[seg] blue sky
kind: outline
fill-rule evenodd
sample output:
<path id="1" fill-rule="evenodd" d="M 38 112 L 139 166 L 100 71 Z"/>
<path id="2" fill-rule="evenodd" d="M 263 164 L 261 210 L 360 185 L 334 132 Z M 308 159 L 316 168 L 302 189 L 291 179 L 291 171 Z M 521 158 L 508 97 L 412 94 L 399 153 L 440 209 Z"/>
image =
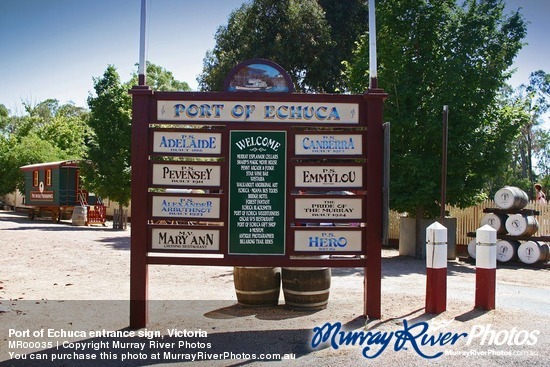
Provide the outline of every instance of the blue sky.
<path id="1" fill-rule="evenodd" d="M 115 64 L 123 82 L 129 80 L 139 58 L 140 0 L 0 0 L 0 102 L 14 113 L 22 113 L 21 100 L 33 103 L 37 103 L 48 98 L 56 98 L 62 103 L 73 101 L 76 105 L 86 107 L 86 98 L 93 89 L 93 77 L 101 76 L 109 64 Z M 244 0 L 148 0 L 149 10 L 147 59 L 173 72 L 176 79 L 188 82 L 193 89 L 197 88 L 196 78 L 202 70 L 202 62 L 206 52 L 214 47 L 214 35 L 218 26 L 225 24 L 229 13 L 242 4 Z M 550 49 L 548 42 L 550 27 L 547 18 L 550 13 L 550 0 L 507 0 L 507 9 L 511 11 L 523 7 L 522 12 L 530 23 L 528 29 L 527 44 L 516 58 L 515 66 L 518 70 L 510 82 L 515 86 L 526 81 L 531 72 L 540 69 L 550 72 Z"/>

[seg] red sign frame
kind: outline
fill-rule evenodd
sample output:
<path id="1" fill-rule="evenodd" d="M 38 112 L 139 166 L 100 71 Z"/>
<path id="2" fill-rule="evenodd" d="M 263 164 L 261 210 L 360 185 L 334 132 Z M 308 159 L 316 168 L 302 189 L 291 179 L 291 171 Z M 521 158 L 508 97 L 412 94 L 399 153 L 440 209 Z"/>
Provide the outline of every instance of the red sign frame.
<path id="1" fill-rule="evenodd" d="M 305 266 L 360 267 L 365 268 L 364 315 L 373 318 L 380 318 L 381 306 L 382 181 L 383 173 L 383 136 L 382 117 L 383 103 L 388 95 L 381 89 L 368 90 L 364 95 L 317 95 L 274 93 L 227 93 L 153 92 L 148 86 L 136 86 L 130 92 L 133 97 L 132 136 L 132 212 L 130 288 L 130 326 L 136 328 L 146 327 L 147 321 L 148 265 L 267 266 Z M 294 150 L 295 136 L 307 132 L 321 133 L 334 128 L 334 134 L 341 134 L 338 130 L 362 135 L 364 157 L 336 157 L 348 165 L 359 165 L 363 171 L 363 184 L 359 187 L 331 187 L 330 190 L 353 190 L 365 201 L 366 207 L 363 211 L 362 225 L 351 230 L 361 232 L 362 244 L 361 250 L 348 253 L 357 256 L 322 259 L 297 259 L 294 255 L 321 254 L 317 252 L 294 251 L 293 244 L 294 232 L 300 230 L 293 209 L 296 187 L 292 184 L 287 188 L 286 251 L 285 256 L 227 254 L 227 239 L 223 225 L 215 228 L 220 229 L 220 245 L 217 257 L 207 256 L 169 256 L 170 252 L 152 250 L 150 242 L 152 228 L 163 227 L 151 215 L 150 189 L 163 187 L 152 183 L 152 167 L 161 155 L 151 150 L 153 132 L 166 127 L 169 132 L 184 125 L 193 126 L 192 131 L 203 131 L 203 127 L 222 134 L 222 154 L 213 156 L 218 162 L 204 162 L 192 164 L 221 165 L 222 181 L 220 187 L 211 186 L 197 187 L 212 190 L 221 190 L 222 210 L 220 219 L 215 221 L 227 224 L 228 159 L 223 159 L 229 155 L 228 135 L 231 130 L 287 130 L 289 150 Z M 205 101 L 235 103 L 245 101 L 250 104 L 257 103 L 330 104 L 358 104 L 358 124 L 339 122 L 336 126 L 329 121 L 312 124 L 285 122 L 243 122 L 194 120 L 190 118 L 179 121 L 169 121 L 158 119 L 157 107 L 159 101 Z M 306 164 L 312 156 L 298 156 L 289 153 L 287 182 L 294 182 L 294 167 Z M 186 154 L 177 153 L 168 156 L 177 156 L 177 163 L 189 164 L 194 159 L 186 160 Z M 318 113 L 322 117 L 327 116 L 326 109 Z M 333 223 L 343 223 L 347 221 L 335 219 Z M 174 228 L 191 228 L 184 224 Z M 196 106 L 191 117 L 199 110 Z M 189 251 L 195 255 L 201 251 Z M 189 154 L 191 159 L 198 154 Z M 194 226 L 195 229 L 209 226 Z M 289 116 L 286 108 L 284 117 Z M 319 221 L 307 220 L 313 224 Z"/>

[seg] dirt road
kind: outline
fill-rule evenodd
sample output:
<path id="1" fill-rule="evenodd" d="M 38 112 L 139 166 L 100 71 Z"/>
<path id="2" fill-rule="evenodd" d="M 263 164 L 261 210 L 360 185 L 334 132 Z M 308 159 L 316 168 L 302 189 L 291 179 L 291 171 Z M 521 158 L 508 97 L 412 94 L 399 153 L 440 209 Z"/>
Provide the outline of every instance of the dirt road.
<path id="1" fill-rule="evenodd" d="M 550 341 L 550 266 L 525 267 L 520 264 L 501 266 L 497 269 L 496 310 L 487 312 L 473 309 L 475 289 L 475 265 L 455 260 L 448 263 L 447 311 L 439 315 L 424 314 L 426 278 L 425 261 L 399 256 L 396 250 L 383 250 L 382 320 L 363 320 L 363 269 L 333 269 L 329 306 L 321 311 L 299 312 L 285 308 L 282 293 L 278 307 L 254 309 L 237 306 L 231 267 L 149 266 L 149 324 L 146 330 L 135 331 L 128 328 L 130 231 L 115 231 L 108 227 L 74 227 L 67 223 L 55 224 L 45 220 L 29 221 L 23 214 L 0 211 L 0 366 L 275 366 L 352 366 L 363 365 L 450 366 L 547 366 Z"/>

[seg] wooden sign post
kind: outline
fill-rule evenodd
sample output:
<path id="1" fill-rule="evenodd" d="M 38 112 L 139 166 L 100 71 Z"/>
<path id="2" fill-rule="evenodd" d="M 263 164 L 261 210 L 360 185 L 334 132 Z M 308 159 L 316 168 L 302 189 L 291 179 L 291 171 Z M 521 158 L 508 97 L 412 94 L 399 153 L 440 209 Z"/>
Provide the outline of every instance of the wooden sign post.
<path id="1" fill-rule="evenodd" d="M 226 81 L 226 93 L 154 92 L 147 86 L 136 86 L 130 92 L 133 97 L 132 133 L 132 214 L 130 288 L 130 327 L 135 328 L 147 327 L 147 304 L 148 266 L 153 265 L 259 266 L 286 267 L 360 267 L 365 269 L 364 314 L 372 318 L 380 318 L 383 154 L 382 108 L 386 94 L 381 90 L 370 90 L 363 95 L 311 95 L 291 93 L 290 79 L 279 66 L 266 60 L 253 60 L 236 66 Z"/>

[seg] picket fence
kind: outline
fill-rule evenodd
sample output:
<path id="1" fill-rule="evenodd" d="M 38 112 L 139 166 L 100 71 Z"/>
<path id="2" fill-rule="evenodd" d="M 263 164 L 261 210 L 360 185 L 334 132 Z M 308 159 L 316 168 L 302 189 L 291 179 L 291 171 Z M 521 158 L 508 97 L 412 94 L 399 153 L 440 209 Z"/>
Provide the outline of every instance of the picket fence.
<path id="1" fill-rule="evenodd" d="M 462 209 L 446 205 L 446 209 L 449 213 L 451 217 L 457 218 L 457 245 L 467 245 L 472 238 L 467 236 L 467 232 L 474 232 L 480 227 L 481 219 L 486 214 L 482 211 L 487 208 L 496 208 L 495 204 L 493 200 L 487 200 L 475 206 Z M 525 209 L 531 209 L 541 212 L 537 217 L 539 224 L 539 228 L 535 236 L 550 236 L 550 205 L 539 204 L 531 200 Z M 391 240 L 399 240 L 399 220 L 403 215 L 394 211 L 390 211 L 389 220 L 389 229 L 388 238 Z"/>

